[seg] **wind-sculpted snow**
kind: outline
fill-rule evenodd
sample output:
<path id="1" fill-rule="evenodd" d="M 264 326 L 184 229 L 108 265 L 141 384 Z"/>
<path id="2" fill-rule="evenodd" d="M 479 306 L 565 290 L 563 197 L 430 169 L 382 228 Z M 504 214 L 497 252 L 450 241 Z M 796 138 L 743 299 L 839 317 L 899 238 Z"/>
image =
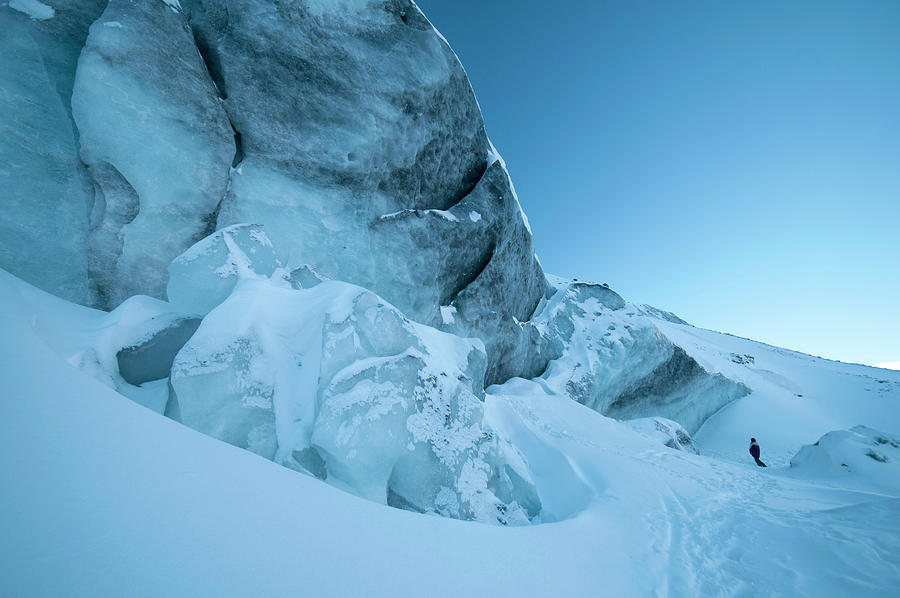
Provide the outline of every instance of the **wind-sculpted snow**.
<path id="1" fill-rule="evenodd" d="M 210 254 L 208 248 L 225 246 L 232 256 L 225 260 L 237 278 L 232 293 L 203 319 L 201 326 L 176 357 L 170 378 L 173 391 L 167 411 L 188 426 L 292 468 L 310 473 L 366 498 L 408 509 L 459 518 L 506 524 L 526 523 L 540 514 L 540 503 L 524 462 L 513 447 L 500 444 L 482 421 L 482 384 L 486 359 L 481 341 L 460 338 L 414 323 L 377 295 L 349 284 L 327 280 L 308 289 L 293 289 L 282 269 L 264 276 L 238 243 L 222 241 L 249 228 L 235 228 L 191 250 L 187 255 Z M 201 289 L 210 277 L 216 285 L 221 273 L 210 268 L 210 260 L 178 258 Z"/>
<path id="2" fill-rule="evenodd" d="M 89 167 L 96 185 L 88 252 L 90 275 L 97 289 L 99 305 L 113 307 L 135 292 L 161 297 L 166 286 L 166 266 L 174 258 L 213 229 L 216 209 L 224 194 L 234 153 L 233 133 L 182 12 L 165 3 L 111 0 L 100 18 L 93 25 L 79 61 L 72 101 L 73 113 L 81 135 L 81 157 Z"/>
<path id="3" fill-rule="evenodd" d="M 811 479 L 841 487 L 880 493 L 896 497 L 900 496 L 900 436 L 885 433 L 866 426 L 860 425 L 847 430 L 832 431 L 824 435 L 813 444 L 803 446 L 790 461 L 790 473 L 795 476 Z"/>
<path id="4" fill-rule="evenodd" d="M 540 525 L 514 530 L 413 516 L 358 498 L 197 433 L 123 399 L 122 393 L 158 412 L 167 391 L 165 379 L 130 385 L 116 374 L 117 352 L 126 347 L 144 347 L 146 373 L 165 363 L 154 347 L 184 315 L 156 298 L 134 297 L 108 313 L 64 302 L 0 270 L 0 368 L 7 400 L 0 401 L 0 474 L 6 483 L 0 523 L 0 595 L 203 595 L 310 594 L 344 596 L 396 594 L 534 596 L 638 595 L 719 596 L 740 592 L 763 596 L 897 596 L 898 493 L 900 373 L 833 362 L 671 322 L 648 318 L 708 371 L 722 371 L 752 387 L 754 393 L 722 409 L 695 436 L 704 455 L 664 447 L 677 424 L 656 418 L 619 423 L 572 400 L 545 378 L 514 379 L 481 392 L 476 381 L 485 359 L 479 343 L 411 323 L 384 301 L 359 287 L 322 279 L 309 269 L 258 274 L 244 251 L 261 244 L 238 234 L 211 240 L 234 254 L 221 260 L 241 272 L 223 303 L 208 313 L 191 343 L 217 355 L 250 359 L 247 368 L 215 370 L 214 360 L 194 363 L 211 387 L 239 372 L 246 394 L 229 397 L 237 408 L 266 397 L 258 383 L 271 385 L 277 455 L 311 396 L 316 410 L 309 447 L 289 453 L 288 464 L 358 494 L 389 471 L 378 456 L 402 454 L 390 470 L 380 502 L 413 509 L 513 523 L 534 512 Z M 543 305 L 537 322 L 568 300 L 571 313 L 599 311 L 635 327 L 630 304 L 596 285 L 560 286 L 562 294 Z M 768 468 L 757 468 L 746 451 L 750 434 L 759 439 Z M 254 352 L 214 351 L 230 338 L 244 338 Z M 572 327 L 558 359 L 572 357 L 580 334 Z M 218 275 L 212 261 L 196 260 L 197 279 Z M 212 409 L 210 416 L 233 427 L 238 422 Z M 299 399 L 285 408 L 281 398 L 295 390 Z M 348 561 L 359 566 L 361 575 L 346 575 Z"/>
<path id="5" fill-rule="evenodd" d="M 854 468 L 828 478 L 802 466 L 757 468 L 739 441 L 742 462 L 672 450 L 561 395 L 547 396 L 539 382 L 515 379 L 486 393 L 483 421 L 524 455 L 539 491 L 544 525 L 507 529 L 411 515 L 348 495 L 311 477 L 296 474 L 138 407 L 71 366 L 72 348 L 90 339 L 111 316 L 52 297 L 0 270 L 0 373 L 5 383 L 0 412 L 0 475 L 5 482 L 0 522 L 0 593 L 4 596 L 251 596 L 262 595 L 367 596 L 426 595 L 434 597 L 611 596 L 861 596 L 896 597 L 900 586 L 900 526 L 897 491 L 877 490 L 877 482 L 896 485 L 896 447 L 900 374 L 802 356 L 716 333 L 685 328 L 685 334 L 700 333 L 709 358 L 732 353 L 751 354 L 771 372 L 805 362 L 815 374 L 796 379 L 810 399 L 774 395 L 766 419 L 754 423 L 766 457 L 776 430 L 784 429 L 806 444 L 852 420 L 887 424 L 886 434 L 853 431 L 853 441 L 829 453 Z M 147 298 L 116 311 L 125 332 L 165 305 Z M 847 416 L 817 422 L 818 408 L 831 400 L 848 404 Z M 883 379 L 884 395 L 865 390 Z M 845 456 L 872 465 L 860 470 Z M 869 450 L 888 459 L 883 462 L 866 455 Z M 772 418 L 773 403 L 786 407 Z M 752 405 L 756 396 L 738 401 Z"/>
<path id="6" fill-rule="evenodd" d="M 636 431 L 657 440 L 665 446 L 678 450 L 687 451 L 696 454 L 700 454 L 690 435 L 679 423 L 662 417 L 647 417 L 625 421 L 627 425 Z"/>
<path id="7" fill-rule="evenodd" d="M 76 63 L 91 22 L 102 12 L 103 0 L 60 0 L 42 8 L 36 3 L 0 3 L 0 165 L 0 266 L 52 293 L 70 300 L 85 303 L 89 301 L 86 247 L 92 192 L 90 179 L 78 158 L 77 133 L 71 118 L 70 99 Z"/>

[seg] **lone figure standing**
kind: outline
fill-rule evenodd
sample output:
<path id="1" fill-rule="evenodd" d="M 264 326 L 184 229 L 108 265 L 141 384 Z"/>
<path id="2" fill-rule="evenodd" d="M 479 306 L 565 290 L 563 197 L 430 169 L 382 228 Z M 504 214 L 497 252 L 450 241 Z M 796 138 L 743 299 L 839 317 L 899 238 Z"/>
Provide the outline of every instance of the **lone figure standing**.
<path id="1" fill-rule="evenodd" d="M 751 443 L 749 449 L 750 454 L 752 455 L 755 460 L 756 464 L 761 467 L 766 467 L 766 464 L 760 460 L 760 448 L 755 438 L 751 438 Z"/>

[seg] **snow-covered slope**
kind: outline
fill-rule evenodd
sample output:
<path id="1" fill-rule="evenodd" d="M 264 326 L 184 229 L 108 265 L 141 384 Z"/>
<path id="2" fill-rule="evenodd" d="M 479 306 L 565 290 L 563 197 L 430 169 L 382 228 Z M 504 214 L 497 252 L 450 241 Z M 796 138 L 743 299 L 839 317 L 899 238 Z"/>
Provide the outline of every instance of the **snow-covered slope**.
<path id="1" fill-rule="evenodd" d="M 823 484 L 817 476 L 723 460 L 672 450 L 567 398 L 547 396 L 539 383 L 515 379 L 486 396 L 485 418 L 500 437 L 516 444 L 531 465 L 549 523 L 525 528 L 503 528 L 410 513 L 366 501 L 191 430 L 134 403 L 73 367 L 63 359 L 104 314 L 64 303 L 4 274 L 0 282 L 0 362 L 5 386 L 0 407 L 0 474 L 4 481 L 0 528 L 0 594 L 14 596 L 223 596 L 297 594 L 323 596 L 462 596 L 656 595 L 667 596 L 894 596 L 899 590 L 900 498 L 884 489 L 865 486 L 881 474 L 862 471 L 853 491 Z M 882 420 L 896 419 L 896 411 L 886 410 Z"/>
<path id="2" fill-rule="evenodd" d="M 813 444 L 804 446 L 791 460 L 791 473 L 800 477 L 817 479 L 824 483 L 847 488 L 862 488 L 879 491 L 890 496 L 900 495 L 900 436 L 886 434 L 865 426 L 856 426 L 848 430 L 840 430 L 828 433 Z"/>
<path id="3" fill-rule="evenodd" d="M 705 454 L 736 460 L 748 459 L 746 444 L 755 436 L 762 447 L 765 463 L 785 467 L 802 445 L 810 444 L 829 431 L 864 425 L 892 434 L 900 434 L 900 374 L 894 371 L 827 360 L 734 336 L 660 320 L 657 325 L 666 336 L 681 347 L 709 371 L 717 372 L 748 387 L 752 391 L 749 395 L 724 407 L 708 420 L 693 438 Z"/>

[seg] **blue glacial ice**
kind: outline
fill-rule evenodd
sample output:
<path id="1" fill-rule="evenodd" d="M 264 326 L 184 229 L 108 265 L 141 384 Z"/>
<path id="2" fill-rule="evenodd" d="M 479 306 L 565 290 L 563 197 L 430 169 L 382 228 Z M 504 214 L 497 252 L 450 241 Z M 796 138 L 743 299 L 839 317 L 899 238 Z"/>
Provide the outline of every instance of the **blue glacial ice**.
<path id="1" fill-rule="evenodd" d="M 490 429 L 483 425 L 482 385 L 487 361 L 482 341 L 451 335 L 409 320 L 396 308 L 372 292 L 344 282 L 325 281 L 306 289 L 293 287 L 285 270 L 253 266 L 254 258 L 244 251 L 249 244 L 225 243 L 233 231 L 249 233 L 258 230 L 251 227 L 235 227 L 189 251 L 203 254 L 210 245 L 230 251 L 225 263 L 238 265 L 231 292 L 203 318 L 201 326 L 177 355 L 172 368 L 169 412 L 188 426 L 299 471 L 304 471 L 366 498 L 412 510 L 505 524 L 522 524 L 540 515 L 540 504 L 526 465 L 513 447 L 500 443 Z M 203 289 L 205 278 L 218 285 L 222 279 L 213 259 L 178 260 L 185 276 Z M 271 253 L 259 252 L 262 260 L 271 260 Z"/>

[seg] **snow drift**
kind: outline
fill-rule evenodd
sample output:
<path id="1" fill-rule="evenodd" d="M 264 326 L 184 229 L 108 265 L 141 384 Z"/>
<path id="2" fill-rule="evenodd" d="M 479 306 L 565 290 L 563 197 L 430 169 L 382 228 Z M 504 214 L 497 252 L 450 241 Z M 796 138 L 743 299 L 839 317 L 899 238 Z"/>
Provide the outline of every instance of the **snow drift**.
<path id="1" fill-rule="evenodd" d="M 538 382 L 515 379 L 485 394 L 484 419 L 500 440 L 513 444 L 530 466 L 546 524 L 511 529 L 424 516 L 378 505 L 191 430 L 138 405 L 76 367 L 86 344 L 101 347 L 101 355 L 115 355 L 116 347 L 139 340 L 123 332 L 155 311 L 155 300 L 108 314 L 61 301 L 0 271 L 0 362 L 6 383 L 0 407 L 0 475 L 6 480 L 0 522 L 0 594 L 17 596 L 232 595 L 303 592 L 321 596 L 390 595 L 591 595 L 601 588 L 614 595 L 694 595 L 894 596 L 900 588 L 900 573 L 894 557 L 898 550 L 898 492 L 873 486 L 885 480 L 877 470 L 857 469 L 857 490 L 841 486 L 848 476 L 824 483 L 820 473 L 807 477 L 803 467 L 758 469 L 746 453 L 739 463 L 666 448 L 661 438 L 649 437 L 563 396 L 547 396 Z M 792 367 L 797 358 L 847 381 L 838 391 L 881 410 L 881 422 L 897 427 L 900 380 L 896 374 L 809 358 L 704 330 L 709 359 L 738 347 L 775 370 Z M 867 443 L 899 435 L 895 430 L 868 434 L 851 448 L 856 458 L 890 468 L 894 455 Z M 796 421 L 780 416 L 753 425 L 766 453 L 780 428 L 795 428 Z M 735 404 L 767 397 L 771 404 L 792 404 L 759 388 Z M 805 417 L 838 398 L 824 393 L 808 402 Z M 864 390 L 879 379 L 888 387 L 879 397 Z M 891 459 L 884 464 L 864 455 L 870 447 Z M 806 377 L 794 382 L 810 393 Z M 704 454 L 716 447 L 699 443 Z"/>

